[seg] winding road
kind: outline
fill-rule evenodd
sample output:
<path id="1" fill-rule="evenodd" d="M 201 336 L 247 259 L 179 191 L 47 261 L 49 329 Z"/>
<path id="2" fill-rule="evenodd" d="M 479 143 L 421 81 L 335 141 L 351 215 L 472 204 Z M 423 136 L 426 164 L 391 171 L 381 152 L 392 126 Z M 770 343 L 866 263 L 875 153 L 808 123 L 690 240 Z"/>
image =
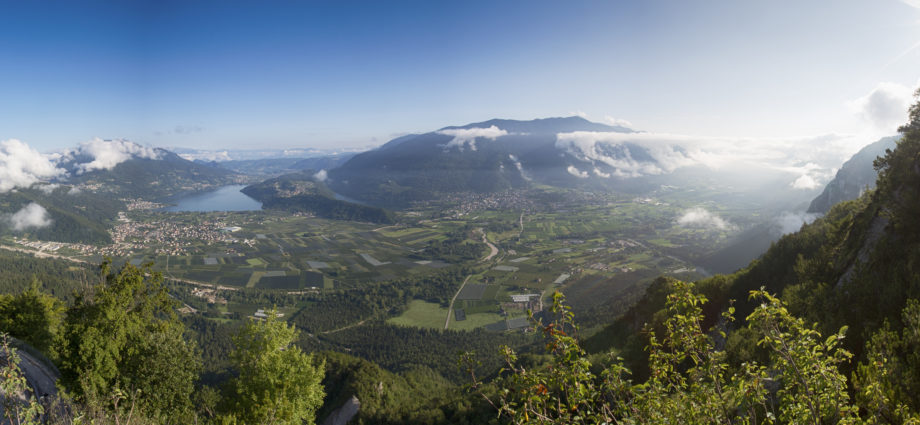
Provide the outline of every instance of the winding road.
<path id="1" fill-rule="evenodd" d="M 463 288 L 472 276 L 473 275 L 469 275 L 463 282 L 460 287 L 451 300 L 448 311 L 444 328 L 446 331 L 449 327 L 450 320 L 452 316 L 454 303 L 457 297 L 463 289 Z"/>
<path id="2" fill-rule="evenodd" d="M 473 275 L 468 275 L 465 279 L 458 290 L 453 296 L 449 305 L 447 316 L 445 320 L 445 330 L 449 329 L 449 325 L 451 318 L 453 315 L 453 308 L 456 299 L 463 289 L 466 284 Z M 482 228 L 480 228 L 475 230 L 482 235 L 482 242 L 489 246 L 490 252 L 487 256 L 480 260 L 480 262 L 486 262 L 492 259 L 499 253 L 499 249 L 487 239 L 486 235 Z"/>

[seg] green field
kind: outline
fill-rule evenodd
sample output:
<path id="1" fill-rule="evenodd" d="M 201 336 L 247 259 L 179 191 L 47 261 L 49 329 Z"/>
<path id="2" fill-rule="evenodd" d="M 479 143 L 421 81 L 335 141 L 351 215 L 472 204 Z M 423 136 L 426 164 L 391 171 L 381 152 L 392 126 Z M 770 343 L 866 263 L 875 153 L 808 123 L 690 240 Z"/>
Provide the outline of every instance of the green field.
<path id="1" fill-rule="evenodd" d="M 695 270 L 694 257 L 713 250 L 728 238 L 729 232 L 677 226 L 676 219 L 690 204 L 679 194 L 673 199 L 648 201 L 609 195 L 587 201 L 575 199 L 531 210 L 484 210 L 462 215 L 443 216 L 438 208 L 398 216 L 397 224 L 386 226 L 261 211 L 233 213 L 166 213 L 151 211 L 128 212 L 131 221 L 152 231 L 168 233 L 173 227 L 185 234 L 196 232 L 206 239 L 152 241 L 144 236 L 125 240 L 133 248 L 123 261 L 151 262 L 168 277 L 190 282 L 297 294 L 312 293 L 345 293 L 405 279 L 423 279 L 446 267 L 467 266 L 474 275 L 469 282 L 488 285 L 480 300 L 458 300 L 455 307 L 464 311 L 466 319 L 458 322 L 451 318 L 451 329 L 471 329 L 502 320 L 502 303 L 512 303 L 512 295 L 544 293 L 546 300 L 556 288 L 578 300 L 573 305 L 593 305 L 611 301 L 648 281 L 649 276 Z M 434 241 L 445 241 L 459 233 L 465 237 L 461 244 L 482 244 L 482 235 L 501 249 L 489 262 L 448 263 L 422 254 Z M 405 312 L 389 319 L 389 323 L 426 328 L 443 328 L 447 308 L 417 299 L 400 308 Z M 227 225 L 241 228 L 231 234 L 214 232 Z M 509 305 L 508 315 L 524 314 L 520 306 Z M 552 284 L 562 273 L 572 276 L 559 286 Z M 718 212 L 718 204 L 705 204 L 706 208 Z M 245 313 L 231 304 L 230 312 Z M 93 260 L 99 255 L 87 255 L 83 259 Z"/>
<path id="2" fill-rule="evenodd" d="M 461 321 L 455 321 L 452 317 L 450 324 L 449 329 L 456 330 L 471 330 L 503 320 L 504 318 L 498 314 L 494 313 L 476 313 L 472 314 L 467 314 L 465 320 Z"/>
<path id="3" fill-rule="evenodd" d="M 443 329 L 447 313 L 447 308 L 443 308 L 438 304 L 420 300 L 413 300 L 408 304 L 408 309 L 399 316 L 388 319 L 387 322 L 395 325 L 426 328 Z"/>

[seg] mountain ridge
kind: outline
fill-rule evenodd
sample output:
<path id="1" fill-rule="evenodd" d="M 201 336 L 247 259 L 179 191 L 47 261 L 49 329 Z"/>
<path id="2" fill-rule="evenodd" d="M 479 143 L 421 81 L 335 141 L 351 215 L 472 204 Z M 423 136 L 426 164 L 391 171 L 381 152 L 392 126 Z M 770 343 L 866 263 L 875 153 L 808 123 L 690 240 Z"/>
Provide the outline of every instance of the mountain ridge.
<path id="1" fill-rule="evenodd" d="M 874 167 L 874 159 L 885 155 L 886 151 L 895 148 L 901 136 L 889 136 L 881 139 L 864 147 L 845 162 L 837 172 L 835 176 L 825 187 L 821 194 L 812 201 L 807 212 L 812 213 L 825 213 L 834 205 L 840 202 L 858 198 L 866 189 L 870 190 L 875 188 L 877 173 Z"/>

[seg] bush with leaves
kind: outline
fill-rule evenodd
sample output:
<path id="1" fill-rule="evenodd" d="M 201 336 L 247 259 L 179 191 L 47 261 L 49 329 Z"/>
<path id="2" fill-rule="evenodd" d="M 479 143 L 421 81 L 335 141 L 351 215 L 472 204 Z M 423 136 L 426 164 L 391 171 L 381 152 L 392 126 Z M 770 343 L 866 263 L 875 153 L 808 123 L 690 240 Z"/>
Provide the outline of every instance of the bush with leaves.
<path id="1" fill-rule="evenodd" d="M 903 328 L 900 333 L 892 330 L 891 324 L 886 322 L 883 328 L 876 332 L 868 341 L 865 361 L 859 365 L 854 380 L 858 399 L 866 411 L 872 423 L 909 424 L 920 424 L 920 416 L 916 413 L 920 403 L 920 300 L 908 300 L 907 305 L 902 311 L 902 322 Z"/>
<path id="2" fill-rule="evenodd" d="M 43 408 L 34 395 L 28 385 L 26 379 L 18 365 L 20 358 L 15 348 L 11 346 L 8 334 L 0 334 L 0 398 L 2 398 L 2 407 L 5 423 L 21 425 L 39 424 L 43 412 Z"/>
<path id="3" fill-rule="evenodd" d="M 110 263 L 101 264 L 103 280 L 92 289 L 77 296 L 74 304 L 68 311 L 63 328 L 60 364 L 63 384 L 85 405 L 105 408 L 116 414 L 121 410 L 138 411 L 151 418 L 162 418 L 163 423 L 176 423 L 192 415 L 191 397 L 201 364 L 196 347 L 183 337 L 184 328 L 175 311 L 178 303 L 170 297 L 162 285 L 162 276 L 146 267 L 140 268 L 127 264 L 117 272 L 110 271 Z"/>
<path id="4" fill-rule="evenodd" d="M 264 320 L 249 320 L 233 339 L 235 349 L 231 356 L 239 376 L 230 383 L 229 392 L 230 414 L 224 419 L 231 423 L 235 421 L 247 424 L 314 424 L 316 412 L 322 404 L 324 393 L 321 382 L 325 365 L 321 362 L 315 363 L 312 355 L 304 353 L 299 347 L 293 345 L 298 335 L 297 329 L 278 319 L 273 308 Z"/>
<path id="5" fill-rule="evenodd" d="M 64 302 L 42 291 L 39 281 L 33 277 L 28 289 L 16 295 L 4 294 L 0 295 L 0 332 L 5 332 L 14 337 L 27 342 L 40 351 L 48 355 L 52 355 L 51 350 L 57 339 L 59 330 L 63 320 L 65 308 Z"/>
<path id="6" fill-rule="evenodd" d="M 848 397 L 846 377 L 839 372 L 839 366 L 850 358 L 850 354 L 840 347 L 845 328 L 825 339 L 813 327 L 790 315 L 779 299 L 764 291 L 752 291 L 750 296 L 761 303 L 747 319 L 748 328 L 758 335 L 760 345 L 769 351 L 769 364 L 763 365 L 751 361 L 731 369 L 722 348 L 726 329 L 733 320 L 733 308 L 726 311 L 714 329 L 702 330 L 704 296 L 694 291 L 693 283 L 675 282 L 667 301 L 667 318 L 662 339 L 648 329 L 648 347 L 652 374 L 646 383 L 635 383 L 628 379 L 629 372 L 617 358 L 599 373 L 579 345 L 574 317 L 561 294 L 555 293 L 552 311 L 556 320 L 541 326 L 551 360 L 543 367 L 525 368 L 511 349 L 503 347 L 507 365 L 493 383 L 495 395 L 487 385 L 474 378 L 473 385 L 498 411 L 499 416 L 509 422 L 519 424 L 631 423 L 636 424 L 680 423 L 685 424 L 859 423 L 858 410 Z"/>

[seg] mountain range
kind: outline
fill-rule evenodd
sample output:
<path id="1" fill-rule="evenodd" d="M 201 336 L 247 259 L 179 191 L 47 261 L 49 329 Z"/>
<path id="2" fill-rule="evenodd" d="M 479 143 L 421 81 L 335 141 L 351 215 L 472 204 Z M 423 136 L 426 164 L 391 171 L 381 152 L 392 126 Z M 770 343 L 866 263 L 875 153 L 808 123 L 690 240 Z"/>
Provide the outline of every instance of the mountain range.
<path id="1" fill-rule="evenodd" d="M 431 200 L 450 193 L 491 193 L 543 185 L 646 195 L 664 186 L 685 191 L 695 191 L 698 196 L 732 197 L 743 203 L 785 210 L 809 201 L 816 194 L 817 184 L 803 187 L 793 185 L 798 173 L 808 173 L 810 165 L 788 157 L 783 164 L 748 164 L 735 160 L 732 146 L 720 140 L 713 142 L 711 148 L 702 143 L 671 138 L 658 139 L 658 135 L 592 122 L 578 116 L 525 121 L 498 119 L 458 126 L 445 127 L 435 131 L 398 137 L 376 149 L 358 154 L 336 168 L 326 169 L 327 185 L 336 193 L 371 204 L 400 209 L 414 202 Z"/>
<path id="2" fill-rule="evenodd" d="M 61 179 L 60 183 L 97 187 L 97 191 L 110 193 L 118 197 L 137 198 L 160 200 L 185 192 L 193 192 L 241 181 L 241 177 L 232 171 L 193 162 L 185 159 L 173 152 L 158 148 L 152 148 L 147 155 L 133 154 L 114 164 L 96 167 L 86 167 L 98 160 L 84 154 L 77 154 L 60 162 L 58 166 L 64 169 L 69 177 Z"/>

